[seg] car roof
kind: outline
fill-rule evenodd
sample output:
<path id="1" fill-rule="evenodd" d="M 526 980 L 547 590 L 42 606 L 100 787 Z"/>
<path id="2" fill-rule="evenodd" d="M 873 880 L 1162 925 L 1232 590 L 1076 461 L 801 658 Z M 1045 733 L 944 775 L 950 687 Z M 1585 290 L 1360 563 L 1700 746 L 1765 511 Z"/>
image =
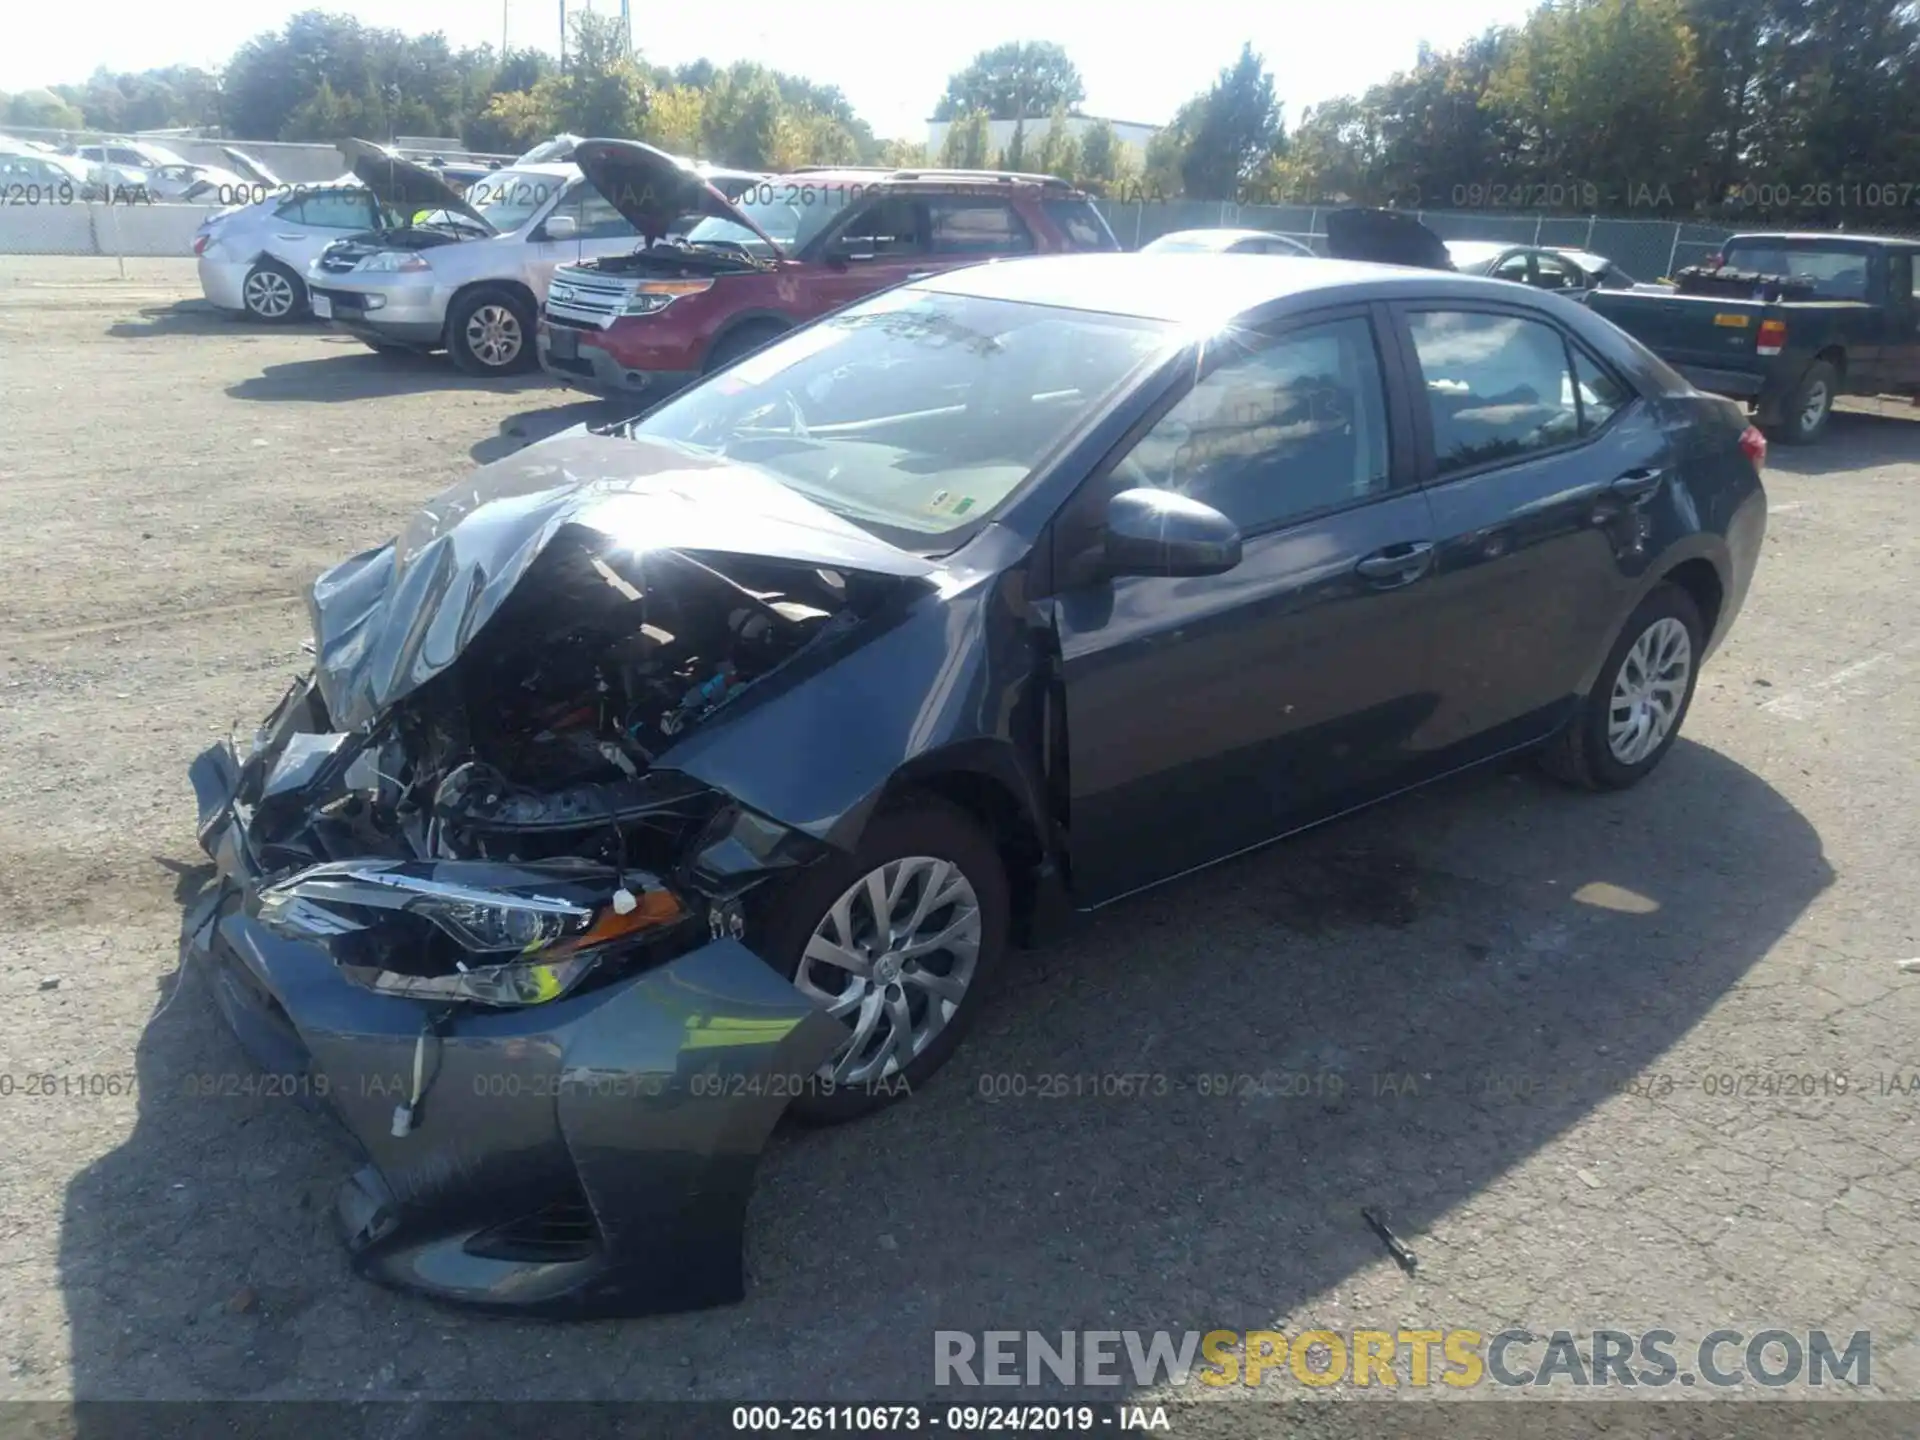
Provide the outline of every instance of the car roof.
<path id="1" fill-rule="evenodd" d="M 1573 247 L 1551 247 L 1552 252 L 1574 261 L 1585 269 L 1596 270 L 1613 265 L 1611 260 L 1597 253 Z"/>
<path id="2" fill-rule="evenodd" d="M 570 162 L 540 162 L 526 163 L 508 162 L 496 170 L 488 170 L 480 178 L 484 179 L 488 175 L 512 173 L 517 174 L 529 174 L 562 179 L 578 178 L 580 174 L 579 168 Z"/>
<path id="3" fill-rule="evenodd" d="M 1062 198 L 1090 198 L 1062 178 L 1034 173 L 982 170 L 942 169 L 936 166 L 894 170 L 886 167 L 806 167 L 768 177 L 773 183 L 868 189 L 874 188 L 977 192 L 982 189 L 1030 192 L 1039 189 Z"/>
<path id="4" fill-rule="evenodd" d="M 1812 243 L 1842 247 L 1849 246 L 1913 248 L 1920 247 L 1920 240 L 1905 237 L 1835 232 L 1742 232 L 1729 237 L 1723 244 L 1723 248 L 1739 242 L 1775 242 Z"/>
<path id="5" fill-rule="evenodd" d="M 1525 251 L 1534 248 L 1525 244 L 1479 240 L 1444 240 L 1443 244 L 1454 259 L 1481 260 L 1515 250 Z"/>
<path id="6" fill-rule="evenodd" d="M 1178 240 L 1192 243 L 1207 242 L 1219 249 L 1246 239 L 1285 239 L 1289 238 L 1276 232 L 1247 228 L 1212 228 L 1208 227 L 1169 232 L 1155 238 L 1156 242 L 1166 240 Z"/>
<path id="7" fill-rule="evenodd" d="M 1393 299 L 1399 291 L 1428 296 L 1487 296 L 1509 301 L 1518 287 L 1499 281 L 1411 267 L 1304 257 L 1296 265 L 1274 266 L 1271 256 L 1204 252 L 1088 252 L 1001 260 L 948 271 L 914 283 L 913 288 L 933 292 L 1012 301 L 1186 324 L 1212 324 L 1290 297 L 1364 287 L 1366 298 Z M 1362 298 L 1359 293 L 1330 297 L 1335 300 Z"/>

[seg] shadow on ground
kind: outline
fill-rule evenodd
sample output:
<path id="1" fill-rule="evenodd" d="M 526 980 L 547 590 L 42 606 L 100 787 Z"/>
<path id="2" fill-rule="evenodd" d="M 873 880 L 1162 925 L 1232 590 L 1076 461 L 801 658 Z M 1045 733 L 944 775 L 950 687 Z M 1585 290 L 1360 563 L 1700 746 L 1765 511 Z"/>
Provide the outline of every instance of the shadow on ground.
<path id="1" fill-rule="evenodd" d="M 1920 410 L 1911 410 L 1902 402 L 1888 401 L 1872 402 L 1886 407 L 1885 413 L 1862 410 L 1835 410 L 1824 435 L 1809 446 L 1790 446 L 1776 441 L 1768 447 L 1767 469 L 1811 478 L 1880 466 L 1920 463 Z"/>
<path id="2" fill-rule="evenodd" d="M 225 338 L 263 337 L 286 332 L 324 334 L 327 328 L 315 319 L 287 325 L 267 325 L 221 309 L 202 299 L 188 299 L 169 304 L 143 307 L 134 319 L 115 322 L 106 333 L 115 338 L 144 338 L 179 334 L 216 335 Z"/>
<path id="3" fill-rule="evenodd" d="M 749 1225 L 750 1294 L 741 1306 L 637 1321 L 555 1325 L 450 1311 L 352 1279 L 328 1220 L 331 1196 L 353 1162 L 326 1126 L 261 1087 L 192 971 L 138 1045 L 140 1117 L 126 1144 L 75 1177 L 66 1198 L 60 1260 L 78 1397 L 931 1398 L 935 1329 L 1266 1328 L 1383 1257 L 1359 1210 L 1377 1206 L 1421 1254 L 1418 1275 L 1406 1278 L 1403 1317 L 1431 1316 L 1468 1277 L 1498 1274 L 1509 1242 L 1586 1264 L 1578 1225 L 1547 1234 L 1527 1212 L 1461 1215 L 1488 1186 L 1601 1107 L 1647 1071 L 1770 949 L 1833 878 L 1814 829 L 1761 778 L 1714 751 L 1682 741 L 1656 778 L 1627 795 L 1573 795 L 1520 770 L 1465 776 L 1107 911 L 1067 944 L 1014 956 L 1007 982 L 956 1059 L 912 1101 L 849 1128 L 779 1135 L 763 1163 Z M 1131 1097 L 1111 1094 L 1116 1076 L 1141 1076 Z"/>
<path id="4" fill-rule="evenodd" d="M 604 425 L 628 418 L 641 408 L 636 401 L 586 399 L 520 412 L 502 421 L 496 435 L 482 439 L 470 448 L 471 458 L 482 465 L 501 459 L 525 447 L 579 424 Z"/>
<path id="5" fill-rule="evenodd" d="M 541 392 L 553 387 L 540 371 L 493 378 L 470 376 L 456 368 L 445 355 L 403 351 L 376 352 L 355 340 L 329 335 L 328 353 L 318 358 L 269 365 L 258 375 L 226 388 L 226 395 L 241 400 L 265 402 L 352 402 L 377 397 L 438 391 L 480 390 Z"/>

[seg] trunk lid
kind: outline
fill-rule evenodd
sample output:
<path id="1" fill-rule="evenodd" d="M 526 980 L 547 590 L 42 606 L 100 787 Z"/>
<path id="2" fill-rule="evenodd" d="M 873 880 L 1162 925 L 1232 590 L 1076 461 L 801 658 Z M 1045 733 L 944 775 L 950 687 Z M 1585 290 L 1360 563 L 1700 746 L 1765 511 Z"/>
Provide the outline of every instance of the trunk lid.
<path id="1" fill-rule="evenodd" d="M 564 529 L 589 541 L 597 553 L 671 550 L 785 560 L 835 571 L 921 579 L 938 573 L 934 564 L 889 545 L 754 468 L 646 439 L 598 435 L 582 428 L 539 443 L 482 469 L 426 504 L 395 541 L 334 566 L 316 581 L 311 596 L 318 686 L 338 730 L 361 726 L 454 664 L 543 552 Z"/>
<path id="2" fill-rule="evenodd" d="M 1403 212 L 1363 207 L 1354 207 L 1331 212 L 1327 218 L 1328 252 L 1334 258 L 1452 271 L 1456 268 L 1440 236 L 1412 216 Z"/>
<path id="3" fill-rule="evenodd" d="M 672 232 L 675 220 L 690 213 L 732 221 L 764 240 L 776 257 L 785 258 L 785 250 L 698 171 L 664 152 L 639 142 L 610 139 L 592 139 L 579 141 L 570 158 L 595 188 L 633 226 L 646 244 L 653 244 Z"/>
<path id="4" fill-rule="evenodd" d="M 1591 308 L 1669 362 L 1711 368 L 1754 368 L 1745 362 L 1757 362 L 1760 327 L 1777 309 L 1764 303 L 1707 296 L 1631 291 L 1598 291 L 1588 300 Z"/>
<path id="5" fill-rule="evenodd" d="M 446 210 L 468 218 L 491 235 L 499 232 L 433 169 L 406 159 L 390 149 L 359 139 L 342 140 L 338 147 L 347 160 L 353 175 L 370 189 L 380 201 L 409 216 L 421 210 Z"/>

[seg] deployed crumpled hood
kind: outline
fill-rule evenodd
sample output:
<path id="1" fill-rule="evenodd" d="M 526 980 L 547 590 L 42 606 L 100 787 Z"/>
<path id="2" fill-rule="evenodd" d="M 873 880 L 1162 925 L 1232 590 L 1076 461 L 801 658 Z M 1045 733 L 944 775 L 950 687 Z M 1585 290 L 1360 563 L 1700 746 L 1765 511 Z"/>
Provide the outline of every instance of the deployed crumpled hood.
<path id="1" fill-rule="evenodd" d="M 578 428 L 539 443 L 478 471 L 425 505 L 394 542 L 348 560 L 321 575 L 311 593 L 317 682 L 336 729 L 350 730 L 367 722 L 455 663 L 563 526 L 579 526 L 605 536 L 609 553 L 674 550 L 783 559 L 835 570 L 913 577 L 932 576 L 938 567 L 878 539 L 753 468 L 650 440 L 599 436 Z"/>
<path id="2" fill-rule="evenodd" d="M 238 174 L 254 183 L 278 187 L 282 182 L 261 162 L 237 149 L 223 146 L 221 151 L 230 161 Z"/>
<path id="3" fill-rule="evenodd" d="M 694 168 L 666 153 L 639 142 L 611 139 L 580 140 L 570 158 L 594 187 L 626 219 L 649 245 L 672 232 L 678 219 L 691 213 L 722 218 L 744 227 L 768 244 L 776 256 L 784 254 L 783 248 Z"/>
<path id="4" fill-rule="evenodd" d="M 493 234 L 496 229 L 436 172 L 381 146 L 361 139 L 342 140 L 338 147 L 348 162 L 353 175 L 368 187 L 379 200 L 409 215 L 419 210 L 446 210 L 468 217 Z"/>
<path id="5" fill-rule="evenodd" d="M 1406 212 L 1358 207 L 1332 211 L 1327 217 L 1328 252 L 1333 258 L 1443 270 L 1455 269 L 1441 237 Z"/>

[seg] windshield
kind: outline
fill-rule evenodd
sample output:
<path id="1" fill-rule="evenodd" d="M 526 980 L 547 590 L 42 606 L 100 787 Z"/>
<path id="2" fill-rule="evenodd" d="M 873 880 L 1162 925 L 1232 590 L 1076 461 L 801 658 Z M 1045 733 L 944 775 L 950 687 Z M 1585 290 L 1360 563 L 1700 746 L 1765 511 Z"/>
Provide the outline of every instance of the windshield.
<path id="1" fill-rule="evenodd" d="M 538 210 L 567 185 L 567 180 L 548 174 L 508 170 L 492 173 L 480 179 L 466 191 L 464 199 L 500 233 L 516 230 L 529 221 Z"/>
<path id="2" fill-rule="evenodd" d="M 802 180 L 769 180 L 746 186 L 733 201 L 736 207 L 791 254 L 810 243 L 851 201 L 860 197 L 862 186 L 843 183 L 810 182 Z M 692 227 L 686 237 L 690 243 L 725 242 L 746 246 L 753 253 L 765 256 L 769 247 L 751 229 L 730 220 L 708 215 Z"/>
<path id="3" fill-rule="evenodd" d="M 1867 255 L 1854 250 L 1825 249 L 1763 241 L 1731 242 L 1724 253 L 1724 267 L 1786 277 L 1813 283 L 1813 298 L 1831 300 L 1864 300 L 1867 295 Z"/>
<path id="4" fill-rule="evenodd" d="M 994 513 L 1048 455 L 1138 368 L 1173 344 L 1174 328 L 1164 322 L 902 288 L 881 294 L 780 340 L 663 406 L 637 424 L 635 433 L 752 465 L 891 543 L 924 554 L 943 553 Z"/>

